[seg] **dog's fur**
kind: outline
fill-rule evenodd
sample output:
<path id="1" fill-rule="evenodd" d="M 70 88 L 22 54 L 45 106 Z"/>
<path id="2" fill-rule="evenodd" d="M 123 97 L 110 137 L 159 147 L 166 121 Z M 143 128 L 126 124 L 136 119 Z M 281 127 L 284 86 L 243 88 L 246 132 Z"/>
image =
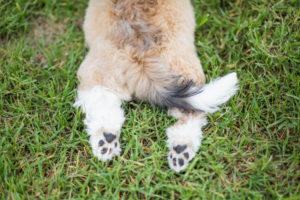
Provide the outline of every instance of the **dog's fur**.
<path id="1" fill-rule="evenodd" d="M 170 167 L 176 171 L 184 169 L 198 150 L 202 137 L 201 127 L 206 124 L 205 112 L 214 112 L 218 110 L 218 106 L 226 102 L 237 90 L 237 80 L 235 72 L 205 85 L 205 77 L 194 46 L 194 31 L 195 25 L 193 8 L 189 0 L 90 0 L 84 22 L 85 39 L 90 49 L 78 72 L 80 83 L 78 90 L 78 97 L 75 105 L 81 106 L 86 114 L 85 122 L 94 154 L 101 160 L 105 161 L 120 153 L 120 146 L 118 140 L 120 133 L 120 129 L 125 119 L 121 105 L 122 101 L 129 101 L 133 95 L 138 99 L 147 100 L 162 107 L 167 107 L 170 114 L 179 120 L 175 125 L 167 129 L 168 140 L 167 144 L 170 150 L 168 157 Z"/>

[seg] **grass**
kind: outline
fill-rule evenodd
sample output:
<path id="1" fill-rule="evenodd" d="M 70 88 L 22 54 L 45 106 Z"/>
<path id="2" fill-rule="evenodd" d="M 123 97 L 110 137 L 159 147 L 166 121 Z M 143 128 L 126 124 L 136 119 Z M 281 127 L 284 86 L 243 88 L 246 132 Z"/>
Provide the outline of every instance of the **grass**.
<path id="1" fill-rule="evenodd" d="M 165 156 L 167 152 L 165 129 L 176 121 L 166 115 L 166 111 L 155 108 L 145 103 L 129 102 L 124 105 L 128 118 L 122 129 L 121 145 L 123 149 L 122 156 L 107 163 L 98 162 L 92 155 L 82 121 L 84 114 L 72 107 L 76 94 L 76 71 L 86 52 L 81 26 L 87 1 L 83 0 L 70 1 L 64 0 L 13 0 L 0 2 L 1 21 L 0 26 L 0 149 L 0 199 L 211 199 L 300 199 L 300 118 L 300 3 L 296 0 L 285 1 L 265 0 L 243 1 L 193 0 L 197 22 L 196 39 L 195 44 L 208 80 L 235 70 L 240 78 L 240 91 L 220 112 L 209 116 L 209 123 L 204 129 L 205 138 L 199 152 L 185 172 L 179 174 L 169 170 Z"/>

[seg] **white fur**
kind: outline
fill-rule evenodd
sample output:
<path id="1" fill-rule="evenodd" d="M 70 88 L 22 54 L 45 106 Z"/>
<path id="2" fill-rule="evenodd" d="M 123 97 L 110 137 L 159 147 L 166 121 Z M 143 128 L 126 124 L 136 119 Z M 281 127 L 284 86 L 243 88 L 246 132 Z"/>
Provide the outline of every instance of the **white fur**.
<path id="1" fill-rule="evenodd" d="M 93 153 L 99 160 L 104 161 L 111 160 L 112 156 L 119 155 L 121 151 L 119 141 L 120 129 L 124 121 L 125 121 L 124 112 L 121 108 L 121 99 L 107 89 L 103 88 L 98 85 L 90 90 L 78 91 L 78 96 L 76 101 L 74 105 L 76 107 L 82 107 L 83 112 L 87 113 L 84 122 L 87 127 L 87 132 L 90 137 L 90 143 L 92 147 Z M 111 143 L 106 142 L 103 146 L 99 147 L 99 141 L 101 140 L 105 141 L 103 133 L 104 131 L 117 135 L 116 140 Z M 107 148 L 107 153 L 101 153 L 102 148 Z M 117 146 L 114 145 L 117 144 Z"/>
<path id="2" fill-rule="evenodd" d="M 210 113 L 217 112 L 215 111 L 219 110 L 219 106 L 223 104 L 228 101 L 231 96 L 232 96 L 236 93 L 238 89 L 238 84 L 237 86 L 238 81 L 236 73 L 231 73 L 221 78 L 216 79 L 210 82 L 210 83 L 203 86 L 203 90 L 200 94 L 187 98 L 188 102 L 196 108 L 204 111 Z"/>
<path id="3" fill-rule="evenodd" d="M 167 144 L 169 148 L 173 147 L 174 146 L 184 144 L 188 144 L 193 150 L 194 151 L 198 151 L 199 146 L 201 145 L 201 141 L 203 137 L 202 134 L 201 128 L 206 125 L 206 121 L 205 117 L 199 118 L 198 116 L 197 118 L 191 117 L 186 122 L 186 123 L 181 124 L 177 124 L 168 128 L 167 129 L 166 131 L 168 138 Z"/>
<path id="4" fill-rule="evenodd" d="M 107 89 L 99 86 L 96 86 L 91 89 L 83 91 L 78 91 L 77 99 L 74 105 L 76 107 L 82 107 L 83 112 L 86 113 L 86 118 L 84 122 L 87 127 L 87 131 L 89 135 L 95 134 L 98 130 L 103 129 L 106 131 L 111 132 L 115 134 L 119 134 L 121 126 L 125 120 L 124 112 L 121 108 L 121 103 L 122 103 L 121 99 Z"/>
<path id="5" fill-rule="evenodd" d="M 201 128 L 207 124 L 205 123 L 207 123 L 205 114 L 195 117 L 192 116 L 188 118 L 186 122 L 182 124 L 177 124 L 168 128 L 166 131 L 168 137 L 167 144 L 171 154 L 175 157 L 179 158 L 183 158 L 183 155 L 179 155 L 174 151 L 173 147 L 175 147 L 178 145 L 187 145 L 187 149 L 184 151 L 189 153 L 189 158 L 187 162 L 185 161 L 184 165 L 182 166 L 176 165 L 178 166 L 174 166 L 171 159 L 168 157 L 169 164 L 170 168 L 178 172 L 184 169 L 188 166 L 188 161 L 189 161 L 194 157 L 200 146 L 203 137 Z"/>

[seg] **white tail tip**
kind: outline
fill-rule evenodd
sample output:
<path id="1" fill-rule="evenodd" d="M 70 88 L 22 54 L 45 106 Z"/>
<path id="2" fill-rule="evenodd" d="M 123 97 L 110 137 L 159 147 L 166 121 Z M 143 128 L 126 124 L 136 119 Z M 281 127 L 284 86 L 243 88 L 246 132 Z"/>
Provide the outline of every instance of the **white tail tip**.
<path id="1" fill-rule="evenodd" d="M 204 91 L 199 94 L 191 97 L 187 100 L 196 108 L 202 110 L 206 112 L 212 113 L 217 111 L 221 105 L 225 103 L 237 92 L 239 88 L 237 84 L 238 84 L 237 74 L 235 72 L 227 75 L 221 78 L 216 79 L 205 85 L 204 84 L 203 90 Z"/>

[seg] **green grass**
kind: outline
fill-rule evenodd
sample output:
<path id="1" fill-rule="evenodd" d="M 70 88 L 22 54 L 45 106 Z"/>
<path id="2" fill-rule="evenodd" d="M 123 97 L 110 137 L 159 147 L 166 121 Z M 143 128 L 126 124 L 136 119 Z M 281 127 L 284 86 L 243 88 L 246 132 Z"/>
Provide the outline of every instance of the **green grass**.
<path id="1" fill-rule="evenodd" d="M 204 129 L 205 138 L 199 152 L 185 172 L 179 174 L 169 170 L 165 155 L 167 154 L 165 129 L 176 121 L 164 111 L 144 103 L 130 102 L 124 105 L 128 118 L 122 129 L 121 145 L 123 149 L 122 156 L 107 163 L 98 162 L 92 155 L 82 120 L 85 115 L 72 107 L 76 94 L 76 71 L 86 52 L 81 26 L 87 1 L 83 0 L 70 1 L 64 0 L 17 0 L 5 1 L 1 0 L 0 5 L 0 117 L 0 199 L 163 199 L 300 199 L 300 119 L 300 3 L 296 0 L 285 1 L 265 0 L 243 1 L 194 0 L 197 21 L 196 42 L 197 50 L 208 80 L 233 71 L 237 71 L 240 81 L 240 92 L 216 114 L 209 116 L 209 123 Z"/>

